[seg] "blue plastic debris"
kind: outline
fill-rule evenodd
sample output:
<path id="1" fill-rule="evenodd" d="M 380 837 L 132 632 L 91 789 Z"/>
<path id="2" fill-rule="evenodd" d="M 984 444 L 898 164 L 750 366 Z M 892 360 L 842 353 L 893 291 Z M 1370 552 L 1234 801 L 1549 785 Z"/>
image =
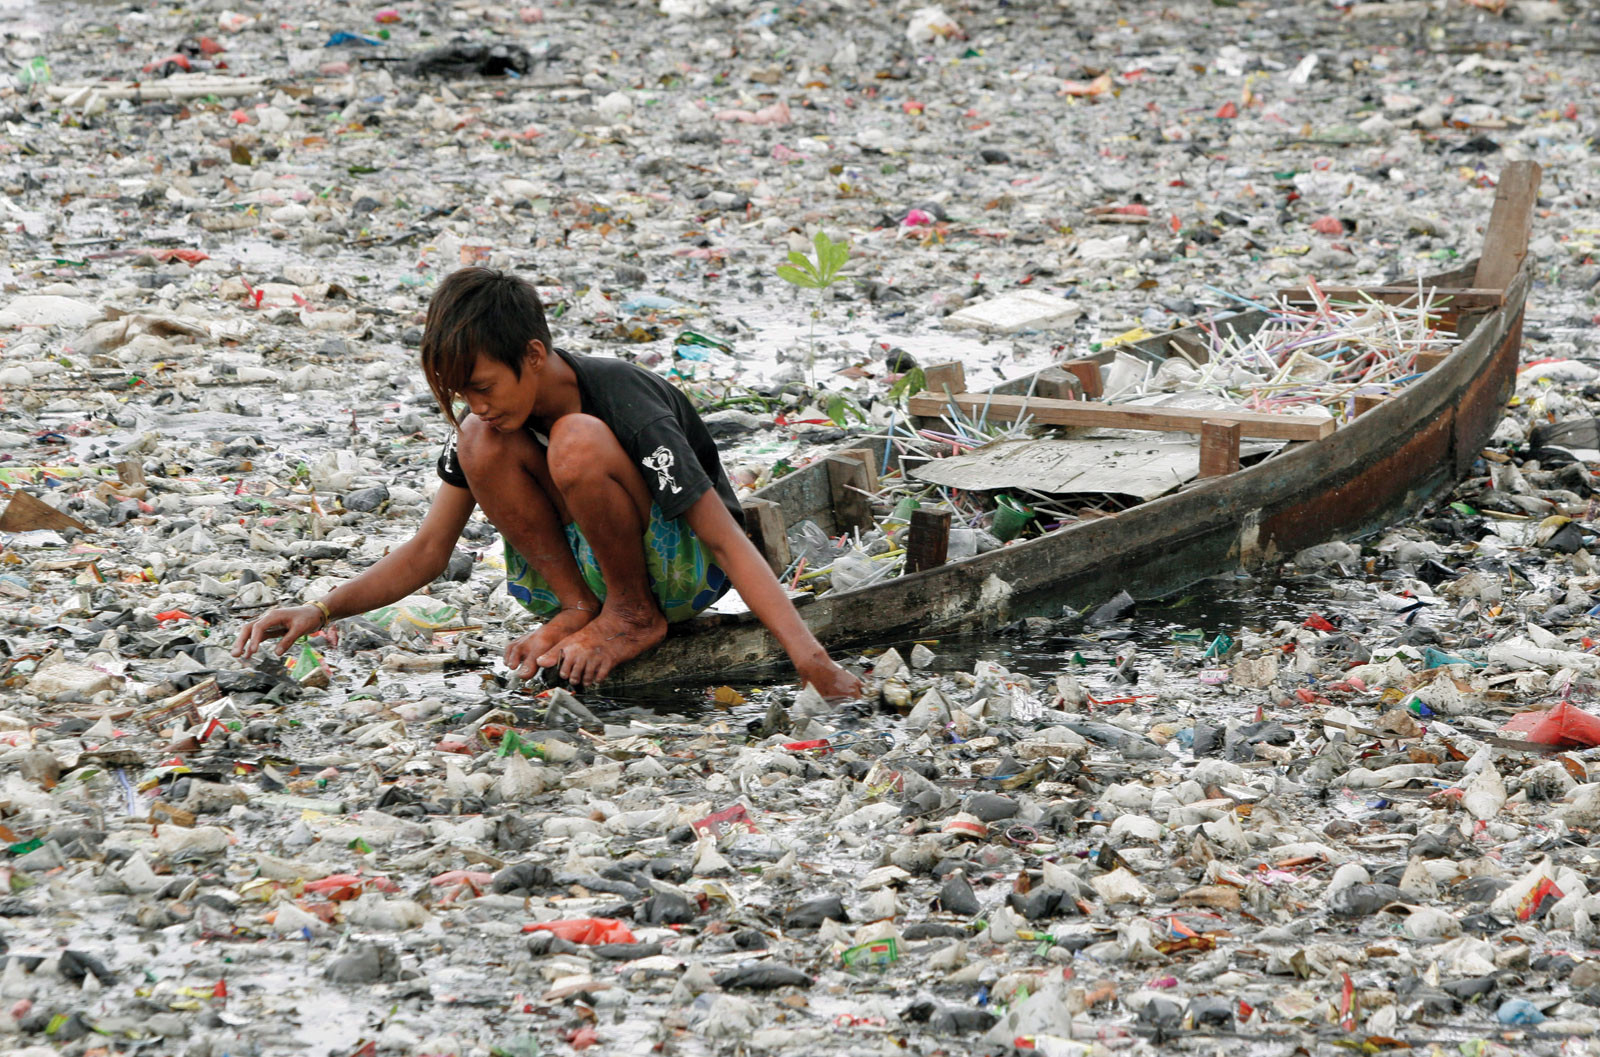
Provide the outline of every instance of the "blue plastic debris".
<path id="1" fill-rule="evenodd" d="M 381 40 L 343 31 L 339 31 L 332 34 L 323 47 L 335 47 L 345 45 L 355 45 L 378 46 L 382 44 Z"/>
<path id="2" fill-rule="evenodd" d="M 1467 653 L 1449 653 L 1430 646 L 1423 646 L 1424 667 L 1430 669 L 1449 665 L 1462 664 L 1480 668 L 1484 666 L 1484 661 Z"/>
<path id="3" fill-rule="evenodd" d="M 633 297 L 624 302 L 621 307 L 623 311 L 631 314 L 646 311 L 664 311 L 683 307 L 683 303 L 669 297 L 645 294 Z"/>
<path id="4" fill-rule="evenodd" d="M 1528 1000 L 1512 998 L 1503 1002 L 1498 1009 L 1496 1015 L 1499 1022 L 1506 1025 L 1529 1026 L 1542 1023 L 1546 1018 L 1540 1009 Z"/>

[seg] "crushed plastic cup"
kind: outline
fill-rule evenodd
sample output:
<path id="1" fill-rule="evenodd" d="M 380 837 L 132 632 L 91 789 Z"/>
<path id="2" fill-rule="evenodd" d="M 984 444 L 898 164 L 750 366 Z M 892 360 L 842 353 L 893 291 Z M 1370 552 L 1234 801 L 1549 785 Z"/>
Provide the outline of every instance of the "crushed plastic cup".
<path id="1" fill-rule="evenodd" d="M 1002 542 L 1014 539 L 1022 533 L 1034 516 L 1034 512 L 1022 506 L 1009 496 L 1003 494 L 996 497 L 996 505 L 991 528 L 992 534 Z"/>

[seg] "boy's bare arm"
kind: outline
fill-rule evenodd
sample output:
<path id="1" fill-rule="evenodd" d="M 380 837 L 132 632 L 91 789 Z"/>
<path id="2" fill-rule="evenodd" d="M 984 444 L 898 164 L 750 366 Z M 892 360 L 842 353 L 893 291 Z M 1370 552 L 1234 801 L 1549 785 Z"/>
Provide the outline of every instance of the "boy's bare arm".
<path id="1" fill-rule="evenodd" d="M 711 552 L 717 564 L 725 571 L 745 602 L 784 648 L 803 682 L 810 684 L 826 698 L 861 696 L 861 681 L 835 663 L 808 628 L 764 559 L 739 526 L 714 490 L 709 490 L 692 505 L 686 515 L 692 529 Z"/>
<path id="2" fill-rule="evenodd" d="M 356 577 L 336 589 L 320 601 L 328 608 L 327 621 L 370 611 L 396 601 L 429 584 L 443 572 L 475 504 L 470 490 L 443 483 L 416 534 Z M 318 629 L 325 621 L 321 609 L 308 605 L 276 607 L 244 626 L 232 650 L 234 656 L 248 658 L 268 638 L 282 636 L 274 652 L 281 657 L 297 639 Z"/>

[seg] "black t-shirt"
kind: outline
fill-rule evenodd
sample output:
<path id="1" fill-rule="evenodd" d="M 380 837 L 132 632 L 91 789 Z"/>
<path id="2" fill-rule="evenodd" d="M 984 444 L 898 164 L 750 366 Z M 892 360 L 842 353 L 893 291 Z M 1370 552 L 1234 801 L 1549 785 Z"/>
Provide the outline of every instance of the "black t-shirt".
<path id="1" fill-rule="evenodd" d="M 640 471 L 648 491 L 668 521 L 682 516 L 708 489 L 713 489 L 739 525 L 745 524 L 740 503 L 723 468 L 712 437 L 687 397 L 665 379 L 624 360 L 575 354 L 555 350 L 574 371 L 580 392 L 582 412 L 606 422 Z M 452 432 L 437 462 L 439 478 L 462 489 L 470 487 L 456 456 L 456 435 Z"/>

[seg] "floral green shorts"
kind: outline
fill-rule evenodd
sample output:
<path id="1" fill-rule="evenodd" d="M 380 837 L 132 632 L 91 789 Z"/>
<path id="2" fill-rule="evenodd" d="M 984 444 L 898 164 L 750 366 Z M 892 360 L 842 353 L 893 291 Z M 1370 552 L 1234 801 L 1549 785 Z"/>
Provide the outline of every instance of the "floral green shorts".
<path id="1" fill-rule="evenodd" d="M 724 571 L 712 561 L 710 553 L 689 526 L 685 517 L 666 521 L 658 505 L 652 504 L 650 522 L 642 539 L 651 589 L 669 623 L 689 619 L 721 598 L 731 585 Z M 507 542 L 505 551 L 508 591 L 517 602 L 536 616 L 550 616 L 559 610 L 559 600 L 541 575 Z M 608 591 L 591 546 L 575 523 L 565 526 L 567 538 L 584 580 L 603 602 Z"/>

